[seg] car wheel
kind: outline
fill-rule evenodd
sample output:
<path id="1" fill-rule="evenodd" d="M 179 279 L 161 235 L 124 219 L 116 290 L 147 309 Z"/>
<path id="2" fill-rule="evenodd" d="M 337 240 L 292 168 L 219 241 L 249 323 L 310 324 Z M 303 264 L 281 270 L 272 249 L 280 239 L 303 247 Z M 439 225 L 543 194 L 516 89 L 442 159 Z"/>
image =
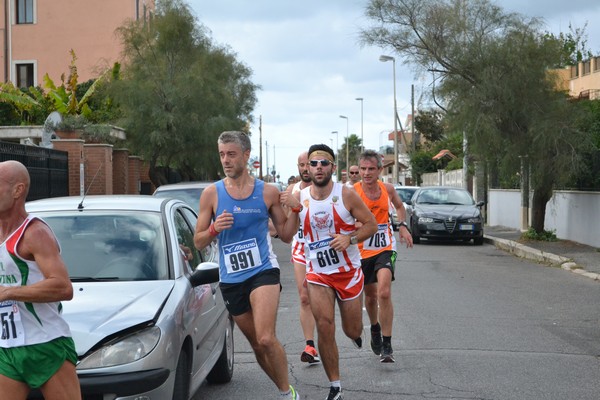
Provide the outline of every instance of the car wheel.
<path id="1" fill-rule="evenodd" d="M 478 237 L 473 239 L 475 245 L 483 245 L 484 239 L 483 237 Z"/>
<path id="2" fill-rule="evenodd" d="M 176 370 L 173 392 L 172 400 L 188 400 L 189 398 L 190 377 L 189 364 L 189 356 L 186 350 L 182 350 L 179 357 Z"/>
<path id="3" fill-rule="evenodd" d="M 210 383 L 219 384 L 230 382 L 233 376 L 234 360 L 234 351 L 233 328 L 233 321 L 229 321 L 225 334 L 225 338 L 222 351 L 216 363 L 205 379 Z"/>

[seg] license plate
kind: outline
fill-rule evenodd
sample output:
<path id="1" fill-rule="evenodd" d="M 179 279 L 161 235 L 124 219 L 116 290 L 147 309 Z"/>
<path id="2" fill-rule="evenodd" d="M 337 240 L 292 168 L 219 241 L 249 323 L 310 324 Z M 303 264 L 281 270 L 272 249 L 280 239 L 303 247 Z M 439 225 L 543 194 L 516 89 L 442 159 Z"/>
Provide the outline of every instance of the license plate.
<path id="1" fill-rule="evenodd" d="M 471 224 L 461 224 L 459 227 L 460 230 L 473 230 L 474 228 L 475 227 Z"/>

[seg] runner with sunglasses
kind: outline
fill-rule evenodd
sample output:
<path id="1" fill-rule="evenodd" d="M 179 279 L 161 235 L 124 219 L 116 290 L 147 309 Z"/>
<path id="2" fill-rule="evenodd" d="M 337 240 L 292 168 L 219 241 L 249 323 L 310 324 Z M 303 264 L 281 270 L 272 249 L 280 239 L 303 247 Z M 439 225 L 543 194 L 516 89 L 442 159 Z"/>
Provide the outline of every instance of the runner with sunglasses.
<path id="1" fill-rule="evenodd" d="M 335 337 L 335 304 L 339 307 L 343 331 L 358 348 L 362 347 L 363 342 L 362 305 L 363 275 L 360 266 L 360 254 L 357 243 L 371 237 L 377 230 L 375 218 L 354 190 L 332 181 L 332 177 L 335 171 L 335 159 L 333 150 L 324 144 L 310 146 L 308 153 L 309 169 L 312 185 L 293 195 L 283 201 L 290 206 L 300 201 L 300 205 L 291 210 L 297 212 L 302 223 L 307 265 L 306 277 L 310 304 L 316 322 L 318 335 L 318 346 L 323 366 L 330 383 L 330 389 L 327 400 L 342 400 L 340 377 L 338 348 Z M 358 229 L 356 221 L 362 224 Z"/>
<path id="2" fill-rule="evenodd" d="M 360 172 L 359 167 L 358 165 L 351 165 L 349 169 L 349 179 L 347 183 L 346 184 L 352 187 L 361 180 Z"/>

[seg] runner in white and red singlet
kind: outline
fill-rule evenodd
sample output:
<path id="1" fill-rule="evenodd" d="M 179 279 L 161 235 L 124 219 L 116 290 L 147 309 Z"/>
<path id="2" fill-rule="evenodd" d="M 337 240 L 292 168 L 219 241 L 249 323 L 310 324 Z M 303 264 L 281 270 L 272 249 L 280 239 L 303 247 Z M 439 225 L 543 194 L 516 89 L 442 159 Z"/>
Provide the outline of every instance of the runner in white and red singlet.
<path id="1" fill-rule="evenodd" d="M 318 346 L 324 368 L 330 383 L 329 399 L 341 399 L 341 390 L 338 349 L 335 338 L 335 303 L 339 307 L 343 331 L 358 347 L 362 347 L 363 326 L 362 321 L 362 303 L 363 277 L 357 243 L 373 235 L 377 230 L 377 225 L 374 217 L 355 191 L 331 180 L 335 167 L 333 150 L 324 144 L 312 145 L 308 152 L 309 172 L 313 184 L 292 197 L 300 200 L 299 217 L 303 227 L 307 265 L 306 277 L 311 308 L 316 321 L 318 336 Z M 355 224 L 356 220 L 362 224 L 359 229 Z"/>

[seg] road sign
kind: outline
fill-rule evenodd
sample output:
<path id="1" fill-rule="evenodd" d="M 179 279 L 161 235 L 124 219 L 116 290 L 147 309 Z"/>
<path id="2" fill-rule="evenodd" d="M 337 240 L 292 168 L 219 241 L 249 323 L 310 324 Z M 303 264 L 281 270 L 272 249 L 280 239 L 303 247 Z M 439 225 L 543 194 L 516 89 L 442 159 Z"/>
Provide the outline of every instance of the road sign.
<path id="1" fill-rule="evenodd" d="M 260 168 L 260 162 L 258 161 L 254 161 L 253 164 L 253 168 L 257 169 Z"/>

